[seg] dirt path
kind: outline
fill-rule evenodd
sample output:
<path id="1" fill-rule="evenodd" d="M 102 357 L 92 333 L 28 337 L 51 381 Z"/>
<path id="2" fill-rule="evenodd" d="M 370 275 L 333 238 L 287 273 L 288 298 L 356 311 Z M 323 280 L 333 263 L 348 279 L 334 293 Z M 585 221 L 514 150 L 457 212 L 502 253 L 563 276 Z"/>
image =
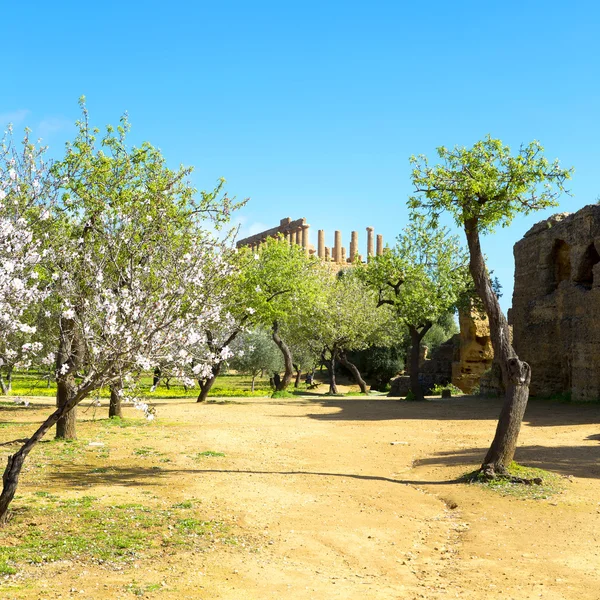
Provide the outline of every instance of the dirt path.
<path id="1" fill-rule="evenodd" d="M 59 476 L 23 481 L 24 492 L 42 484 L 55 493 L 90 494 L 116 502 L 123 498 L 142 502 L 149 493 L 170 503 L 198 497 L 205 516 L 228 519 L 243 533 L 244 543 L 237 547 L 216 546 L 203 553 L 182 552 L 151 564 L 140 562 L 134 575 L 141 581 L 162 581 L 162 589 L 145 595 L 158 598 L 240 599 L 354 599 L 529 598 L 598 600 L 600 596 L 600 513 L 599 453 L 600 407 L 533 403 L 528 410 L 517 461 L 572 476 L 563 495 L 536 501 L 502 496 L 477 487 L 457 483 L 453 480 L 478 464 L 493 433 L 499 402 L 467 398 L 416 404 L 387 399 L 303 398 L 290 400 L 248 399 L 220 405 L 168 401 L 157 406 L 159 419 L 149 435 L 124 437 L 110 454 L 111 473 L 87 476 L 89 465 L 65 464 Z M 123 587 L 133 574 L 66 564 L 56 580 L 56 565 L 38 568 L 35 585 L 6 597 L 23 598 L 105 598 L 132 597 Z M 144 444 L 169 459 L 164 464 L 131 460 L 132 449 Z M 80 426 L 80 437 L 97 435 L 89 419 Z M 189 456 L 207 450 L 225 454 L 192 461 Z M 42 412 L 29 413 L 32 420 Z"/>

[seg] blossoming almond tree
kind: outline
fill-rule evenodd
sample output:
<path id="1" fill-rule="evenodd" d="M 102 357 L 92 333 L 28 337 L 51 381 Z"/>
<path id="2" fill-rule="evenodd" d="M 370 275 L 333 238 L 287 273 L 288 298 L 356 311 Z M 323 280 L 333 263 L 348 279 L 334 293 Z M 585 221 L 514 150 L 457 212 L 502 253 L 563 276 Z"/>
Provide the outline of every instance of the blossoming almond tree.
<path id="1" fill-rule="evenodd" d="M 14 140 L 10 126 L 0 146 L 0 365 L 6 372 L 8 381 L 0 380 L 3 394 L 9 392 L 11 373 L 14 368 L 27 368 L 43 348 L 36 323 L 44 300 L 48 295 L 46 285 L 40 281 L 40 263 L 48 256 L 43 244 L 43 235 L 36 236 L 44 231 L 57 191 L 54 181 L 49 172 L 49 165 L 44 159 L 44 150 L 31 142 L 27 130 L 20 146 Z"/>
<path id="2" fill-rule="evenodd" d="M 17 452 L 8 458 L 0 501 L 0 519 L 5 519 L 9 505 L 14 496 L 24 461 L 35 445 L 57 423 L 59 433 L 69 434 L 69 414 L 80 402 L 102 386 L 111 386 L 123 395 L 139 374 L 162 362 L 175 361 L 183 368 L 190 358 L 175 352 L 201 336 L 205 325 L 219 319 L 223 298 L 218 283 L 231 269 L 221 253 L 221 243 L 207 231 L 203 221 L 210 215 L 217 227 L 225 223 L 234 204 L 222 196 L 220 187 L 195 199 L 194 191 L 186 181 L 189 169 L 170 171 L 159 151 L 145 143 L 139 148 L 128 148 L 125 139 L 129 126 L 125 118 L 116 132 L 110 127 L 99 148 L 95 147 L 97 131 L 90 128 L 84 109 L 84 119 L 78 123 L 79 133 L 64 159 L 51 170 L 65 192 L 59 202 L 50 208 L 61 235 L 50 241 L 46 257 L 37 265 L 54 301 L 47 317 L 55 323 L 56 351 L 57 407 Z"/>

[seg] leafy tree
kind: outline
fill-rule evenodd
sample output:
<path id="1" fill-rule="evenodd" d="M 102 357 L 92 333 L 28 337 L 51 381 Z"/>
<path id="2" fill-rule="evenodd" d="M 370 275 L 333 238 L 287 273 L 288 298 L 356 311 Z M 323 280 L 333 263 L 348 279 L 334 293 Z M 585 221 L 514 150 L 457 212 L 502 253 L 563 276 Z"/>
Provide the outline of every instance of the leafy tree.
<path id="1" fill-rule="evenodd" d="M 57 226 L 60 236 L 46 238 L 38 258 L 33 264 L 50 302 L 46 314 L 55 342 L 56 377 L 58 386 L 58 405 L 20 449 L 8 458 L 0 501 L 0 519 L 4 519 L 15 493 L 24 461 L 37 442 L 56 424 L 58 434 L 69 435 L 68 415 L 81 401 L 103 386 L 115 387 L 120 395 L 133 385 L 140 373 L 171 359 L 175 349 L 198 339 L 207 323 L 218 319 L 222 309 L 222 299 L 215 284 L 229 269 L 222 257 L 221 245 L 205 226 L 206 217 L 213 217 L 218 225 L 226 221 L 231 204 L 217 189 L 196 199 L 186 179 L 189 170 L 170 171 L 158 151 L 148 144 L 129 149 L 125 141 L 128 124 L 125 118 L 117 131 L 109 128 L 98 149 L 96 145 L 97 130 L 90 129 L 85 111 L 77 136 L 64 158 L 51 170 L 65 192 L 59 202 L 52 203 L 52 196 L 42 196 L 40 214 Z M 36 224 L 36 211 L 18 221 L 19 235 L 28 238 L 27 227 Z M 14 178 L 8 168 L 9 180 L 27 182 L 29 173 L 15 168 Z M 191 359 L 185 354 L 178 357 L 178 364 L 186 364 Z M 36 189 L 33 183 L 29 194 L 35 198 Z M 0 210 L 0 221 L 5 213 L 6 203 Z M 15 190 L 24 193 L 28 187 L 24 185 Z M 34 279 L 28 271 L 26 281 Z"/>
<path id="2" fill-rule="evenodd" d="M 261 329 L 257 329 L 241 334 L 237 338 L 232 346 L 233 356 L 228 362 L 229 366 L 233 369 L 241 373 L 247 374 L 252 377 L 251 392 L 255 390 L 255 380 L 257 376 L 264 372 L 271 373 L 280 371 L 282 367 L 282 357 L 270 334 Z"/>
<path id="3" fill-rule="evenodd" d="M 466 289 L 467 281 L 466 257 L 460 246 L 456 237 L 450 236 L 446 229 L 431 230 L 426 227 L 423 219 L 417 215 L 398 238 L 397 245 L 378 256 L 372 257 L 366 265 L 362 267 L 360 273 L 365 282 L 377 293 L 379 306 L 391 306 L 395 313 L 398 323 L 408 328 L 411 343 L 410 372 L 411 389 L 416 400 L 424 400 L 424 395 L 419 379 L 419 359 L 421 342 L 430 329 L 456 307 Z"/>
<path id="4" fill-rule="evenodd" d="M 292 353 L 282 334 L 286 324 L 296 318 L 302 308 L 313 301 L 317 292 L 317 283 L 315 277 L 318 263 L 316 259 L 307 256 L 304 249 L 298 245 L 290 245 L 281 238 L 273 238 L 264 242 L 257 254 L 252 254 L 248 248 L 243 248 L 239 251 L 252 258 L 243 269 L 242 282 L 248 312 L 253 315 L 254 322 L 271 330 L 273 340 L 282 353 L 284 364 L 284 374 L 276 389 L 285 390 L 291 382 L 294 370 Z"/>
<path id="5" fill-rule="evenodd" d="M 321 271 L 319 292 L 312 304 L 306 305 L 299 328 L 303 333 L 304 339 L 320 350 L 321 358 L 328 370 L 330 378 L 330 394 L 338 394 L 336 378 L 336 363 L 339 362 L 349 370 L 363 393 L 368 393 L 366 384 L 358 368 L 348 357 L 348 352 L 364 349 L 371 345 L 388 342 L 394 334 L 389 312 L 377 309 L 377 298 L 372 292 L 355 274 L 353 269 L 335 274 L 325 266 Z"/>
<path id="6" fill-rule="evenodd" d="M 482 471 L 490 477 L 505 473 L 513 458 L 523 415 L 527 404 L 531 374 L 529 365 L 518 358 L 511 344 L 507 322 L 494 292 L 481 247 L 480 236 L 493 232 L 497 226 L 509 226 L 515 216 L 557 205 L 557 197 L 564 189 L 564 182 L 571 177 L 571 170 L 562 169 L 558 161 L 551 163 L 544 157 L 542 145 L 535 141 L 521 147 L 515 156 L 501 141 L 488 136 L 471 148 L 457 147 L 451 150 L 441 147 L 436 150 L 442 163 L 431 167 L 424 156 L 410 158 L 413 165 L 412 178 L 416 193 L 409 201 L 410 208 L 416 213 L 429 215 L 431 226 L 436 227 L 441 214 L 446 211 L 452 215 L 457 225 L 464 230 L 469 248 L 469 268 L 478 294 L 488 315 L 495 358 L 501 366 L 506 395 L 493 442 L 483 462 Z"/>

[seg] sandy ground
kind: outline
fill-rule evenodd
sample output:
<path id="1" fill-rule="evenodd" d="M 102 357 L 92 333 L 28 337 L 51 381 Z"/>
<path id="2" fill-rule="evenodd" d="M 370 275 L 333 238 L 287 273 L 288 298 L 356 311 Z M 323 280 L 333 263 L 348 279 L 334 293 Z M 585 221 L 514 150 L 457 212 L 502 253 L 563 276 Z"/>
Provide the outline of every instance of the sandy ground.
<path id="1" fill-rule="evenodd" d="M 2 598 L 133 598 L 123 587 L 126 581 L 161 581 L 161 590 L 147 593 L 147 597 L 242 600 L 291 599 L 501 599 L 596 600 L 600 599 L 600 423 L 600 406 L 532 402 L 528 408 L 516 460 L 565 475 L 565 492 L 546 500 L 519 499 L 455 481 L 457 477 L 478 465 L 493 434 L 500 401 L 469 398 L 410 403 L 388 399 L 306 397 L 290 399 L 239 399 L 232 403 L 199 405 L 191 401 L 166 401 L 157 404 L 157 423 L 141 437 L 124 438 L 110 453 L 111 474 L 89 477 L 89 466 L 65 462 L 58 473 L 48 473 L 42 481 L 21 480 L 24 493 L 40 486 L 57 494 L 91 494 L 98 497 L 143 502 L 148 493 L 174 502 L 199 497 L 205 518 L 222 518 L 233 524 L 246 542 L 236 547 L 215 546 L 205 553 L 182 552 L 154 562 L 142 561 L 122 571 L 72 563 L 30 568 L 26 587 L 20 589 L 5 580 Z M 148 445 L 172 460 L 152 470 L 153 463 L 131 460 L 131 447 Z M 188 456 L 208 449 L 226 454 L 192 463 Z M 94 437 L 89 415 L 83 415 L 79 438 Z M 26 418 L 38 421 L 49 408 L 33 408 Z"/>

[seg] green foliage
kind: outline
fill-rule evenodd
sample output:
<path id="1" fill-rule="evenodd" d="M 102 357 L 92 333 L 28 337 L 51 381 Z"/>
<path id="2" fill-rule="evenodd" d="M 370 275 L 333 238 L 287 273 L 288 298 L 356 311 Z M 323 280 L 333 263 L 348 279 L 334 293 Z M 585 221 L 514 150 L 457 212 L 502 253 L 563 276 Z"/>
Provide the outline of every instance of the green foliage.
<path id="1" fill-rule="evenodd" d="M 239 253 L 243 266 L 239 282 L 242 287 L 245 300 L 253 321 L 270 329 L 274 322 L 286 323 L 296 309 L 312 299 L 317 293 L 314 276 L 318 263 L 316 259 L 308 257 L 301 246 L 287 243 L 281 238 L 270 238 L 262 244 L 259 253 L 253 254 L 249 248 L 240 248 Z"/>
<path id="2" fill-rule="evenodd" d="M 389 381 L 401 371 L 404 367 L 404 361 L 402 357 L 405 350 L 395 345 L 387 346 L 372 346 L 366 349 L 349 354 L 349 360 L 354 363 L 362 374 L 373 382 L 372 389 L 376 389 L 380 391 L 384 391 Z"/>
<path id="3" fill-rule="evenodd" d="M 257 329 L 240 335 L 236 339 L 231 348 L 234 354 L 233 358 L 229 360 L 229 367 L 241 373 L 255 377 L 262 372 L 269 373 L 282 371 L 283 363 L 279 350 L 273 341 L 271 335 L 263 329 Z"/>
<path id="4" fill-rule="evenodd" d="M 412 179 L 416 194 L 409 199 L 409 207 L 414 211 L 428 213 L 432 226 L 437 227 L 441 212 L 450 211 L 459 227 L 468 222 L 476 223 L 479 233 L 491 232 L 499 225 L 503 227 L 508 226 L 517 214 L 525 214 L 556 205 L 559 194 L 564 191 L 564 184 L 571 176 L 574 169 L 562 169 L 557 159 L 551 163 L 543 156 L 543 147 L 536 141 L 521 146 L 517 154 L 513 157 L 509 147 L 489 135 L 469 149 L 457 146 L 451 150 L 444 147 L 436 148 L 442 163 L 431 168 L 425 156 L 411 157 Z"/>
<path id="5" fill-rule="evenodd" d="M 209 450 L 205 450 L 207 451 L 200 452 L 195 455 L 196 460 L 197 459 L 204 458 L 209 457 L 207 458 L 218 457 L 225 457 L 225 453 Z"/>
<path id="6" fill-rule="evenodd" d="M 449 312 L 441 316 L 441 317 L 431 328 L 425 335 L 422 340 L 422 344 L 429 348 L 429 354 L 443 343 L 449 340 L 454 335 L 460 332 L 453 312 Z"/>
<path id="7" fill-rule="evenodd" d="M 271 395 L 272 398 L 294 398 L 295 396 L 296 395 L 286 390 L 276 390 L 278 391 L 274 391 Z"/>
<path id="8" fill-rule="evenodd" d="M 359 275 L 377 295 L 378 304 L 391 306 L 400 325 L 424 331 L 434 324 L 443 322 L 454 311 L 467 287 L 469 279 L 466 255 L 455 236 L 451 236 L 445 228 L 431 229 L 426 226 L 424 219 L 417 215 L 400 236 L 395 247 L 388 250 L 380 256 L 372 257 L 366 265 L 358 270 Z"/>
<path id="9" fill-rule="evenodd" d="M 392 342 L 396 332 L 395 323 L 389 310 L 378 310 L 375 295 L 355 273 L 356 268 L 336 274 L 325 266 L 318 274 L 318 295 L 314 297 L 312 303 L 305 305 L 299 315 L 299 320 L 295 325 L 296 337 L 304 340 L 307 344 L 320 351 L 324 349 L 335 354 L 338 351 L 358 351 L 376 344 L 382 345 Z"/>
<path id="10" fill-rule="evenodd" d="M 445 385 L 439 384 L 434 385 L 431 389 L 431 393 L 434 395 L 441 395 L 443 391 L 447 390 L 451 390 L 452 395 L 458 395 L 462 394 L 462 391 L 451 383 Z"/>
<path id="11" fill-rule="evenodd" d="M 537 468 L 523 466 L 514 462 L 508 467 L 508 477 L 498 476 L 494 479 L 487 479 L 479 470 L 468 473 L 463 476 L 463 481 L 481 486 L 505 496 L 509 496 L 539 500 L 549 498 L 564 491 L 564 478 L 557 474 Z M 541 480 L 541 484 L 531 483 L 522 483 L 511 479 L 511 477 L 526 480 Z"/>

